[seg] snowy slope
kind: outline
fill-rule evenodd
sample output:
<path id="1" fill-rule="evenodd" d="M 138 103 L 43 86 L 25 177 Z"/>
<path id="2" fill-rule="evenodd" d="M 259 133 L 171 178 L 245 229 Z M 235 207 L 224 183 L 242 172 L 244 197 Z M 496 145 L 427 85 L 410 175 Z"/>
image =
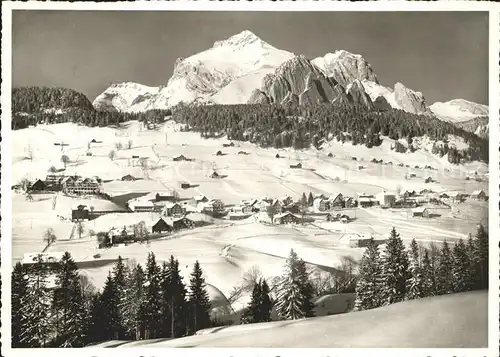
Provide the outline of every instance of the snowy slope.
<path id="1" fill-rule="evenodd" d="M 485 116 L 489 116 L 489 108 L 485 105 L 472 102 L 462 99 L 455 99 L 447 102 L 437 102 L 433 104 L 429 107 L 434 114 L 440 119 L 444 121 L 448 121 L 454 123 L 466 121 L 478 117 Z"/>
<path id="2" fill-rule="evenodd" d="M 151 340 L 124 343 L 118 347 L 152 347 L 156 348 L 181 347 L 239 347 L 338 348 L 346 347 L 355 348 L 485 348 L 488 344 L 488 297 L 486 291 L 477 291 L 408 301 L 372 310 L 337 315 L 299 320 L 241 325 L 199 331 L 197 335 L 171 340 Z M 94 347 L 104 347 L 104 345 L 98 345 Z"/>

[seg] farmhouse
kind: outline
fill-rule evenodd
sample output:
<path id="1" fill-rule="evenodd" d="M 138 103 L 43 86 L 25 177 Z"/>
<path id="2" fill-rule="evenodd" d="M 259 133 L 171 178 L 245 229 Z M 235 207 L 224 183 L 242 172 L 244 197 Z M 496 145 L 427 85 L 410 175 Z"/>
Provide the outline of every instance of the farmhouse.
<path id="1" fill-rule="evenodd" d="M 290 168 L 295 169 L 302 168 L 302 164 L 300 163 L 295 164 L 297 165 L 290 165 Z"/>
<path id="2" fill-rule="evenodd" d="M 392 207 L 396 201 L 396 194 L 394 193 L 383 191 L 376 195 L 376 198 L 379 203 L 382 207 Z"/>
<path id="3" fill-rule="evenodd" d="M 174 201 L 176 198 L 174 194 L 175 193 L 163 194 L 157 193 L 155 197 L 155 201 L 157 202 L 168 201 Z"/>
<path id="4" fill-rule="evenodd" d="M 424 207 L 416 207 L 418 208 L 413 209 L 412 213 L 413 217 L 422 217 L 429 218 L 430 214 L 429 209 Z"/>
<path id="5" fill-rule="evenodd" d="M 279 214 L 282 213 L 283 209 L 283 205 L 282 204 L 278 199 L 274 199 L 270 204 L 270 207 L 273 207 L 275 211 L 275 213 Z"/>
<path id="6" fill-rule="evenodd" d="M 450 193 L 449 194 L 449 198 L 451 199 L 455 202 L 462 202 L 464 199 L 464 194 L 459 192 L 452 192 Z"/>
<path id="7" fill-rule="evenodd" d="M 182 218 L 173 219 L 171 222 L 171 224 L 174 230 L 189 229 L 196 227 L 194 221 L 191 220 L 185 217 L 184 217 Z"/>
<path id="8" fill-rule="evenodd" d="M 56 252 L 42 253 L 38 252 L 36 253 L 25 253 L 21 262 L 22 265 L 29 265 L 39 263 L 50 265 L 54 265 L 58 263 L 62 258 L 65 252 Z"/>
<path id="9" fill-rule="evenodd" d="M 204 203 L 209 201 L 209 200 L 206 196 L 202 195 L 198 196 L 194 196 L 193 198 L 196 202 L 197 203 Z"/>
<path id="10" fill-rule="evenodd" d="M 364 208 L 371 207 L 377 204 L 379 204 L 378 203 L 373 195 L 364 193 L 358 193 L 358 201 L 360 206 Z"/>
<path id="11" fill-rule="evenodd" d="M 358 204 L 358 203 L 355 199 L 351 197 L 348 197 L 344 199 L 344 204 L 345 208 L 352 208 L 357 206 Z"/>
<path id="12" fill-rule="evenodd" d="M 486 191 L 481 190 L 477 190 L 473 192 L 470 197 L 472 198 L 470 199 L 482 200 L 486 200 L 487 196 L 485 192 Z"/>
<path id="13" fill-rule="evenodd" d="M 342 194 L 340 193 L 335 193 L 328 198 L 329 205 L 329 209 L 338 208 L 343 208 L 345 204 L 344 203 L 344 198 Z"/>
<path id="14" fill-rule="evenodd" d="M 294 214 L 293 214 L 289 212 L 285 212 L 275 216 L 274 219 L 275 223 L 282 224 L 296 224 L 300 222 L 300 218 Z"/>
<path id="15" fill-rule="evenodd" d="M 159 219 L 152 227 L 152 233 L 156 233 L 171 232 L 173 229 L 173 227 L 166 222 L 163 218 L 159 218 Z"/>
<path id="16" fill-rule="evenodd" d="M 136 238 L 133 229 L 133 227 L 128 227 L 124 226 L 122 229 L 114 228 L 109 231 L 108 234 L 110 238 L 111 242 L 111 244 L 119 244 L 127 241 L 131 241 L 135 239 Z"/>
<path id="17" fill-rule="evenodd" d="M 354 248 L 355 247 L 367 247 L 370 240 L 374 240 L 372 241 L 377 245 L 383 244 L 386 242 L 385 239 L 374 239 L 374 237 L 370 235 L 358 234 L 351 234 L 346 236 L 342 237 L 342 239 L 346 239 L 346 237 L 349 242 L 349 245 Z"/>
<path id="18" fill-rule="evenodd" d="M 129 174 L 126 175 L 121 178 L 121 181 L 135 181 L 136 179 L 135 177 Z"/>
<path id="19" fill-rule="evenodd" d="M 179 155 L 181 156 L 174 157 L 173 160 L 174 161 L 187 161 L 187 158 L 183 155 Z"/>
<path id="20" fill-rule="evenodd" d="M 46 186 L 44 182 L 40 179 L 37 179 L 30 187 L 30 191 L 41 191 L 45 190 Z"/>
<path id="21" fill-rule="evenodd" d="M 167 202 L 164 207 L 163 214 L 170 217 L 173 216 L 181 216 L 185 214 L 185 210 L 182 206 L 177 203 Z"/>
<path id="22" fill-rule="evenodd" d="M 424 176 L 424 182 L 427 183 L 432 183 L 433 181 L 433 180 L 430 176 L 426 176 L 425 178 Z"/>
<path id="23" fill-rule="evenodd" d="M 192 186 L 188 183 L 181 183 L 181 188 L 183 189 L 187 189 L 191 187 Z"/>
<path id="24" fill-rule="evenodd" d="M 220 151 L 217 151 L 216 156 L 223 156 L 223 155 L 222 151 L 218 150 Z"/>
<path id="25" fill-rule="evenodd" d="M 214 171 L 211 175 L 210 177 L 213 178 L 219 178 L 221 177 L 218 173 Z"/>
<path id="26" fill-rule="evenodd" d="M 155 206 L 152 201 L 146 200 L 138 200 L 130 203 L 129 202 L 129 207 L 132 211 L 137 212 L 150 212 L 154 211 L 155 207 Z"/>
<path id="27" fill-rule="evenodd" d="M 225 211 L 225 207 L 222 201 L 217 199 L 204 203 L 202 207 L 202 211 L 203 213 L 220 215 L 224 213 Z"/>
<path id="28" fill-rule="evenodd" d="M 313 202 L 313 206 L 315 210 L 320 211 L 325 211 L 329 209 L 329 203 L 327 200 L 320 198 L 316 198 Z"/>
<path id="29" fill-rule="evenodd" d="M 89 210 L 86 206 L 82 205 L 79 205 L 77 208 L 72 210 L 72 221 L 79 221 L 88 220 L 90 219 Z"/>

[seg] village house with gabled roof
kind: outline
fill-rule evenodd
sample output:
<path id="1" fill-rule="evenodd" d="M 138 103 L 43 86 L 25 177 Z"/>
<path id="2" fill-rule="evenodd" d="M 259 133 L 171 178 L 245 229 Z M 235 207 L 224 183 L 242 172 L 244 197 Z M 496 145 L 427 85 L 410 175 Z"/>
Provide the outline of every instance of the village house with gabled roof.
<path id="1" fill-rule="evenodd" d="M 316 211 L 320 211 L 320 212 L 328 210 L 330 208 L 328 200 L 326 200 L 322 198 L 315 198 L 313 202 L 313 207 Z"/>
<path id="2" fill-rule="evenodd" d="M 470 196 L 471 199 L 480 200 L 486 200 L 487 198 L 486 192 L 483 190 L 477 190 L 473 192 L 472 193 Z"/>
<path id="3" fill-rule="evenodd" d="M 300 217 L 299 217 L 294 214 L 290 212 L 284 212 L 274 216 L 274 222 L 280 224 L 296 224 L 300 222 L 301 221 Z"/>
<path id="4" fill-rule="evenodd" d="M 183 216 L 185 213 L 185 209 L 180 204 L 173 202 L 167 202 L 164 206 L 163 210 L 163 214 L 166 216 L 170 217 L 175 216 Z"/>
<path id="5" fill-rule="evenodd" d="M 95 194 L 99 193 L 100 189 L 100 185 L 98 181 L 94 178 L 82 178 L 78 176 L 68 176 L 63 179 L 61 183 L 62 183 L 62 189 L 64 193 L 71 194 Z"/>
<path id="6" fill-rule="evenodd" d="M 38 179 L 29 187 L 29 191 L 44 191 L 46 188 L 45 182 L 40 179 Z"/>
<path id="7" fill-rule="evenodd" d="M 126 175 L 121 178 L 121 181 L 135 181 L 136 179 L 135 177 L 129 174 Z"/>
<path id="8" fill-rule="evenodd" d="M 338 208 L 343 208 L 344 206 L 344 198 L 342 194 L 343 193 L 334 193 L 328 197 L 329 209 Z"/>

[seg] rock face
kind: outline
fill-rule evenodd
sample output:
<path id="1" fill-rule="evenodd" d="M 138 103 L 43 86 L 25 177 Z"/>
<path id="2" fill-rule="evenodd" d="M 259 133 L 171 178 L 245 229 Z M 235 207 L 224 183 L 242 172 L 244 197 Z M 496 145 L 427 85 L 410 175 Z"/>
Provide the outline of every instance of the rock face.
<path id="1" fill-rule="evenodd" d="M 324 56 L 315 58 L 312 63 L 322 70 L 327 76 L 335 79 L 335 81 L 345 87 L 350 83 L 357 79 L 362 81 L 364 80 L 371 81 L 378 84 L 378 79 L 368 62 L 360 55 L 350 53 L 344 50 L 340 50 L 333 53 L 328 53 Z"/>
<path id="2" fill-rule="evenodd" d="M 359 80 L 349 84 L 348 90 L 331 78 L 327 78 L 323 72 L 302 55 L 299 55 L 287 61 L 277 68 L 275 72 L 266 76 L 259 91 L 255 91 L 250 98 L 249 103 L 263 103 L 265 97 L 268 103 L 284 104 L 292 102 L 302 106 L 308 106 L 323 103 L 331 103 L 340 101 L 346 103 L 354 103 L 363 105 L 372 108 L 371 100 L 364 90 L 363 86 Z"/>
<path id="3" fill-rule="evenodd" d="M 429 114 L 430 112 L 425 104 L 425 100 L 421 92 L 416 92 L 406 87 L 402 84 L 398 82 L 394 87 L 394 98 L 396 102 L 404 111 L 415 114 Z"/>

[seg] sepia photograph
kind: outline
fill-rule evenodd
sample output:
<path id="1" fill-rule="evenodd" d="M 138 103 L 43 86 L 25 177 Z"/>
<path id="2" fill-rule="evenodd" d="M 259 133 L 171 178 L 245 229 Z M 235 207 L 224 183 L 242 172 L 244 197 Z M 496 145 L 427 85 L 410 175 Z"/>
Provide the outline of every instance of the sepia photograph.
<path id="1" fill-rule="evenodd" d="M 8 244 L 8 260 L 4 260 L 2 279 L 10 279 L 9 310 L 2 310 L 12 349 L 37 348 L 168 348 L 172 347 L 283 348 L 485 348 L 499 342 L 488 337 L 489 241 L 491 207 L 497 206 L 498 196 L 490 202 L 490 160 L 498 166 L 498 151 L 490 155 L 489 78 L 491 36 L 489 11 L 153 11 L 123 11 L 50 9 L 11 9 L 11 83 L 1 99 L 11 112 L 2 112 L 2 151 L 10 164 L 1 171 L 10 181 L 2 181 L 3 229 L 2 252 Z M 498 233 L 498 216 L 491 226 Z"/>

